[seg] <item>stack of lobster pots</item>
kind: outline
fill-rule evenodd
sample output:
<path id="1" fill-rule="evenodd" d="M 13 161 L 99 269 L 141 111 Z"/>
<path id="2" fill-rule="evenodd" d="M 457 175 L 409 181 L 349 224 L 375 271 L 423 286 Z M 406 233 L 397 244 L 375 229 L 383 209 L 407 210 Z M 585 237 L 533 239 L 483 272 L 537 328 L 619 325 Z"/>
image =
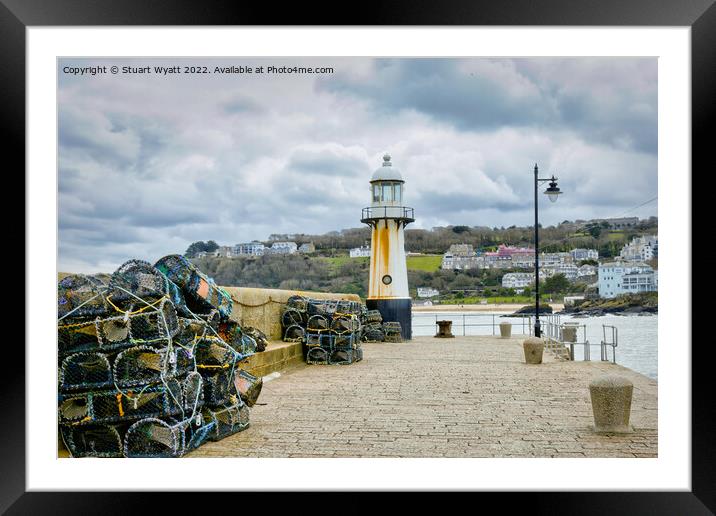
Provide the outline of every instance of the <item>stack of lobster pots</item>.
<path id="1" fill-rule="evenodd" d="M 282 314 L 282 324 L 285 341 L 302 342 L 304 346 L 304 355 L 307 363 L 313 364 L 348 365 L 363 359 L 363 351 L 361 346 L 362 320 L 366 310 L 360 302 L 345 300 L 323 300 L 307 298 L 302 296 L 292 296 L 288 301 Z"/>
<path id="2" fill-rule="evenodd" d="M 180 457 L 208 440 L 217 440 L 247 428 L 249 424 L 249 407 L 255 403 L 262 388 L 261 380 L 241 369 L 241 362 L 257 351 L 257 340 L 230 318 L 232 298 L 185 258 L 170 254 L 154 264 L 131 259 L 110 275 L 69 275 L 58 283 L 58 417 L 60 434 L 72 457 Z"/>

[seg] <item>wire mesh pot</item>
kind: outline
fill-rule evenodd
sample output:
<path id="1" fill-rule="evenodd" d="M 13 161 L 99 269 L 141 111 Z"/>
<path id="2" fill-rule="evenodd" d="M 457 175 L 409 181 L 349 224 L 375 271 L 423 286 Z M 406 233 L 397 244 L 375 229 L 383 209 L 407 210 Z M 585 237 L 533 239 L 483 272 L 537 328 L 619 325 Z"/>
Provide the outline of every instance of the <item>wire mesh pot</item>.
<path id="1" fill-rule="evenodd" d="M 293 325 L 286 328 L 284 334 L 283 341 L 288 342 L 301 342 L 305 339 L 306 333 L 305 329 L 299 325 Z"/>
<path id="2" fill-rule="evenodd" d="M 76 390 L 86 390 L 106 388 L 111 386 L 113 382 L 112 370 L 109 359 L 104 354 L 95 352 L 81 352 L 70 355 L 63 360 L 59 370 L 59 389 L 64 392 Z"/>
<path id="3" fill-rule="evenodd" d="M 237 391 L 242 401 L 250 407 L 254 406 L 261 392 L 263 384 L 262 378 L 253 375 L 246 371 L 238 368 L 236 371 L 234 383 Z"/>
<path id="4" fill-rule="evenodd" d="M 329 351 L 321 347 L 313 347 L 308 349 L 306 357 L 306 362 L 310 364 L 328 364 L 328 355 Z"/>
<path id="5" fill-rule="evenodd" d="M 109 425 L 94 425 L 82 427 L 64 425 L 60 427 L 62 439 L 71 456 L 79 457 L 115 458 L 123 456 L 122 434 L 127 430 L 127 426 Z"/>
<path id="6" fill-rule="evenodd" d="M 186 426 L 191 422 L 177 422 L 171 419 L 165 420 L 157 418 L 145 418 L 133 424 L 127 431 L 124 442 L 124 453 L 127 458 L 137 458 L 181 457 L 185 452 L 185 434 Z"/>
<path id="7" fill-rule="evenodd" d="M 177 379 L 170 379 L 159 385 L 139 387 L 135 390 L 119 391 L 115 389 L 69 394 L 60 393 L 58 403 L 59 423 L 64 424 L 80 425 L 102 423 L 113 423 L 136 420 L 147 417 L 171 416 L 183 413 L 183 402 L 181 385 Z"/>
<path id="8" fill-rule="evenodd" d="M 305 313 L 293 308 L 287 308 L 282 312 L 281 322 L 283 327 L 287 328 L 294 325 L 304 325 L 306 320 Z"/>
<path id="9" fill-rule="evenodd" d="M 101 317 L 109 313 L 109 306 L 106 302 L 104 296 L 107 286 L 99 277 L 80 274 L 66 276 L 58 284 L 58 319 L 70 317 L 74 319 Z"/>
<path id="10" fill-rule="evenodd" d="M 307 332 L 323 332 L 329 330 L 330 326 L 330 323 L 328 319 L 325 315 L 318 314 L 310 317 L 307 322 Z"/>
<path id="11" fill-rule="evenodd" d="M 179 347 L 155 349 L 147 346 L 136 346 L 118 354 L 113 367 L 113 375 L 116 385 L 120 387 L 126 387 L 156 383 L 175 376 L 187 374 L 194 364 L 188 350 Z"/>
<path id="12" fill-rule="evenodd" d="M 184 295 L 188 307 L 196 313 L 205 313 L 215 309 L 220 313 L 222 320 L 228 319 L 232 309 L 232 302 L 230 294 L 215 284 L 213 280 L 204 274 L 185 257 L 178 255 L 168 255 L 156 262 L 155 267 L 165 275 L 179 287 Z"/>
<path id="13" fill-rule="evenodd" d="M 232 403 L 227 403 L 217 408 L 205 407 L 203 410 L 203 415 L 206 421 L 214 423 L 214 428 L 207 436 L 209 440 L 216 441 L 233 434 L 245 430 L 249 425 L 249 413 L 248 406 L 237 397 Z"/>

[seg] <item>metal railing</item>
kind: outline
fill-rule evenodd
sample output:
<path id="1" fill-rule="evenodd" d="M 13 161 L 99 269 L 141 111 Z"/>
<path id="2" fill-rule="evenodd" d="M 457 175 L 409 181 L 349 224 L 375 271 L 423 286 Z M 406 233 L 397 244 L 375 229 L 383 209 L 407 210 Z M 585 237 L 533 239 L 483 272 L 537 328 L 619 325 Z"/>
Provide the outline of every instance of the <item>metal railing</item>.
<path id="1" fill-rule="evenodd" d="M 399 219 L 409 221 L 414 221 L 414 208 L 402 206 L 375 206 L 371 207 L 362 208 L 362 214 L 361 219 L 363 222 L 378 219 L 386 219 L 384 218 Z"/>
<path id="2" fill-rule="evenodd" d="M 436 325 L 439 320 L 452 320 L 452 333 L 463 336 L 484 334 L 468 334 L 468 329 L 485 327 L 490 329 L 488 334 L 500 335 L 499 326 L 501 322 L 510 322 L 512 326 L 512 334 L 533 336 L 535 319 L 534 315 L 521 315 L 507 316 L 510 320 L 506 321 L 502 314 L 484 313 L 440 313 L 436 314 L 413 315 L 412 329 L 421 328 L 433 328 L 437 330 Z M 587 340 L 587 325 L 575 323 L 562 323 L 560 314 L 540 314 L 540 322 L 542 337 L 551 343 L 566 347 L 569 351 L 570 360 L 575 360 L 575 348 L 581 346 L 583 350 L 582 356 L 584 361 L 591 361 L 591 346 L 596 345 Z M 612 348 L 612 362 L 616 363 L 615 351 L 618 343 L 618 332 L 616 326 L 603 325 L 603 339 L 599 344 L 601 353 L 600 360 L 609 362 L 608 347 Z M 564 329 L 567 327 L 575 328 L 575 342 L 565 340 Z M 514 323 L 514 319 L 520 319 L 518 323 Z"/>
<path id="3" fill-rule="evenodd" d="M 441 313 L 439 314 L 413 315 L 412 328 L 436 328 L 437 320 L 451 320 L 453 324 L 453 333 L 460 333 L 464 336 L 468 335 L 467 328 L 491 327 L 492 335 L 499 335 L 499 324 L 506 321 L 500 321 L 501 314 L 481 313 L 470 314 L 464 313 Z M 518 325 L 511 321 L 513 333 L 515 333 L 515 329 L 518 327 L 523 335 L 531 335 L 532 331 L 530 325 L 531 318 L 525 317 L 519 317 L 521 320 Z M 423 324 L 416 324 L 416 321 L 423 321 L 427 321 Z"/>
<path id="4" fill-rule="evenodd" d="M 615 355 L 618 342 L 618 330 L 615 326 L 609 325 L 602 325 L 603 331 L 603 339 L 600 344 L 601 344 L 601 361 L 608 361 L 608 353 L 607 348 L 610 347 L 612 348 L 612 361 L 615 365 L 616 361 Z M 608 336 L 612 338 L 608 339 Z M 609 332 L 607 331 L 609 328 Z"/>

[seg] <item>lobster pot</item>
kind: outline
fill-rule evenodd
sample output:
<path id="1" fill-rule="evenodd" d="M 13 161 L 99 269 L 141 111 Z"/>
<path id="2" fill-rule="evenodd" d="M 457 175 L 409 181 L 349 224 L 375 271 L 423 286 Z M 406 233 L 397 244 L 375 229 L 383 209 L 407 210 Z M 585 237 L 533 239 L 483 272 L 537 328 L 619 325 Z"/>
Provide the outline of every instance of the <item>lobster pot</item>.
<path id="1" fill-rule="evenodd" d="M 242 401 L 250 407 L 254 406 L 262 390 L 263 382 L 261 377 L 257 377 L 242 369 L 237 369 L 236 372 L 234 381 L 235 387 Z"/>
<path id="2" fill-rule="evenodd" d="M 127 387 L 157 383 L 164 379 L 181 375 L 186 375 L 193 366 L 193 361 L 188 351 L 179 347 L 156 349 L 146 346 L 136 346 L 118 354 L 113 367 L 114 380 L 119 387 Z"/>
<path id="3" fill-rule="evenodd" d="M 321 332 L 329 330 L 330 326 L 329 319 L 324 315 L 319 314 L 310 316 L 308 319 L 307 324 L 307 330 L 310 332 Z"/>
<path id="4" fill-rule="evenodd" d="M 204 396 L 203 387 L 204 383 L 201 374 L 195 371 L 191 371 L 186 377 L 182 383 L 182 390 L 184 409 L 188 415 L 192 415 L 204 405 Z"/>
<path id="5" fill-rule="evenodd" d="M 217 327 L 217 332 L 220 338 L 223 340 L 236 351 L 243 354 L 241 350 L 243 347 L 243 340 L 242 342 L 243 333 L 242 329 L 238 322 L 230 320 L 228 321 L 220 322 Z"/>
<path id="6" fill-rule="evenodd" d="M 185 453 L 185 437 L 186 427 L 191 424 L 191 420 L 178 421 L 167 417 L 167 421 L 158 418 L 145 418 L 131 425 L 127 431 L 124 441 L 124 456 L 131 458 L 146 458 L 179 457 Z"/>
<path id="7" fill-rule="evenodd" d="M 214 429 L 208 435 L 208 440 L 217 441 L 228 436 L 246 429 L 249 425 L 249 410 L 247 405 L 238 398 L 236 398 L 233 403 L 227 403 L 219 407 L 213 408 L 205 407 L 203 413 L 205 420 L 215 424 Z"/>
<path id="8" fill-rule="evenodd" d="M 183 256 L 177 255 L 171 255 L 161 258 L 154 266 L 170 280 L 177 284 L 183 293 L 189 308 L 196 313 L 206 313 L 214 309 L 219 311 L 222 320 L 228 319 L 232 309 L 232 303 L 231 296 L 225 291 L 216 285 L 212 279 L 205 275 Z"/>
<path id="9" fill-rule="evenodd" d="M 95 352 L 79 352 L 71 355 L 64 359 L 59 369 L 59 389 L 64 392 L 78 390 L 86 390 L 106 388 L 111 386 L 113 382 L 112 370 L 109 359 L 104 354 Z"/>
<path id="10" fill-rule="evenodd" d="M 381 342 L 385 340 L 385 335 L 383 331 L 382 324 L 378 323 L 367 323 L 363 328 L 361 333 L 361 337 L 363 341 L 368 342 Z"/>
<path id="11" fill-rule="evenodd" d="M 99 337 L 98 326 L 94 320 L 90 322 L 74 323 L 62 325 L 58 325 L 58 350 L 60 357 L 66 356 L 73 353 L 84 351 L 92 351 L 101 349 L 101 341 Z M 128 341 L 123 341 L 124 346 L 128 345 Z"/>
<path id="12" fill-rule="evenodd" d="M 353 333 L 359 331 L 360 327 L 360 323 L 357 317 L 353 315 L 340 315 L 335 317 L 334 317 L 330 324 L 330 328 L 332 332 L 339 335 L 349 333 Z"/>
<path id="13" fill-rule="evenodd" d="M 365 316 L 365 322 L 368 323 L 382 323 L 382 316 L 379 310 L 367 310 Z"/>
<path id="14" fill-rule="evenodd" d="M 305 343 L 307 347 L 316 347 L 321 345 L 321 334 L 317 334 L 309 333 L 307 334 L 306 335 L 306 339 Z"/>
<path id="15" fill-rule="evenodd" d="M 256 328 L 247 326 L 243 328 L 243 333 L 247 336 L 251 337 L 255 342 L 256 345 L 255 350 L 261 352 L 265 350 L 268 344 L 268 339 L 265 334 L 260 330 Z"/>
<path id="16" fill-rule="evenodd" d="M 335 336 L 330 334 L 321 334 L 320 337 L 320 346 L 325 349 L 332 349 L 335 344 Z"/>
<path id="17" fill-rule="evenodd" d="M 305 339 L 306 335 L 306 331 L 302 326 L 298 325 L 294 325 L 287 327 L 284 333 L 283 341 L 288 342 L 301 342 Z"/>
<path id="18" fill-rule="evenodd" d="M 329 350 L 325 349 L 321 347 L 313 347 L 308 349 L 306 356 L 306 362 L 309 364 L 328 364 L 328 360 Z"/>
<path id="19" fill-rule="evenodd" d="M 237 392 L 234 382 L 234 369 L 233 366 L 230 368 L 217 370 L 212 373 L 202 372 L 203 384 L 203 390 L 204 404 L 208 406 L 216 406 L 227 402 L 232 396 L 236 396 Z"/>
<path id="20" fill-rule="evenodd" d="M 383 331 L 385 335 L 385 342 L 402 342 L 401 330 L 401 326 L 399 322 L 384 322 L 383 325 Z"/>
<path id="21" fill-rule="evenodd" d="M 201 372 L 212 372 L 217 369 L 224 369 L 231 368 L 236 362 L 241 360 L 245 357 L 238 353 L 222 340 L 215 337 L 207 337 L 198 340 L 194 347 L 194 353 L 197 369 Z"/>
<path id="22" fill-rule="evenodd" d="M 146 306 L 143 302 L 149 303 L 163 297 L 168 297 L 179 312 L 186 316 L 189 315 L 183 295 L 176 284 L 171 281 L 163 274 L 148 262 L 140 260 L 129 260 L 120 266 L 113 274 L 109 282 L 108 297 L 114 305 L 124 310 Z"/>
<path id="23" fill-rule="evenodd" d="M 309 299 L 303 296 L 297 295 L 289 297 L 286 306 L 289 308 L 294 309 L 300 312 L 307 312 L 308 308 Z"/>
<path id="24" fill-rule="evenodd" d="M 251 355 L 258 351 L 258 346 L 256 340 L 252 337 L 248 335 L 243 335 L 241 341 L 241 347 L 235 350 L 245 356 Z"/>
<path id="25" fill-rule="evenodd" d="M 293 308 L 286 308 L 282 314 L 281 321 L 283 328 L 287 328 L 294 325 L 303 326 L 305 325 L 306 318 L 305 317 L 305 313 Z"/>
<path id="26" fill-rule="evenodd" d="M 182 389 L 180 383 L 175 379 L 169 379 L 163 384 L 135 389 L 124 394 L 115 390 L 94 391 L 74 394 L 59 394 L 58 411 L 60 424 L 66 424 L 83 425 L 97 423 L 114 423 L 139 419 L 147 417 L 157 417 L 181 414 L 183 410 Z"/>
<path id="27" fill-rule="evenodd" d="M 192 424 L 186 426 L 185 435 L 185 453 L 197 448 L 206 442 L 210 434 L 215 431 L 216 426 L 216 422 L 212 421 L 206 421 L 201 413 L 198 413 L 192 420 Z"/>
<path id="28" fill-rule="evenodd" d="M 177 315 L 172 302 L 168 299 L 162 299 L 156 306 L 141 313 L 94 319 L 94 321 L 62 325 L 58 325 L 58 348 L 60 356 L 66 356 L 73 353 L 85 351 L 101 351 L 106 352 L 117 351 L 139 344 L 150 345 L 154 347 L 162 347 L 167 345 L 169 341 L 179 330 Z"/>
<path id="29" fill-rule="evenodd" d="M 72 457 L 118 458 L 123 456 L 122 433 L 127 430 L 126 424 L 124 427 L 115 425 L 91 425 L 82 427 L 74 426 L 61 426 L 60 431 L 63 441 L 69 452 Z"/>
<path id="30" fill-rule="evenodd" d="M 354 362 L 361 361 L 363 358 L 363 349 L 362 349 L 359 344 L 353 351 L 354 357 Z"/>
<path id="31" fill-rule="evenodd" d="M 106 316 L 110 310 L 104 296 L 107 286 L 102 280 L 95 276 L 89 276 L 81 274 L 75 274 L 63 278 L 58 284 L 58 318 L 66 317 L 73 319 L 77 319 Z"/>
<path id="32" fill-rule="evenodd" d="M 357 333 L 345 333 L 340 335 L 336 335 L 334 339 L 334 347 L 337 349 L 353 349 L 358 341 L 358 337 Z"/>
<path id="33" fill-rule="evenodd" d="M 355 361 L 355 357 L 354 350 L 351 348 L 347 349 L 335 349 L 329 352 L 328 357 L 328 363 L 332 365 L 349 365 Z"/>
<path id="34" fill-rule="evenodd" d="M 131 339 L 137 343 L 152 343 L 156 341 L 161 341 L 169 337 L 173 337 L 179 332 L 179 323 L 177 313 L 171 300 L 167 299 L 163 299 L 153 308 L 148 308 L 144 312 L 129 316 L 129 328 Z"/>
<path id="35" fill-rule="evenodd" d="M 347 300 L 338 300 L 336 308 L 336 313 L 338 314 L 360 316 L 362 309 L 362 304 L 359 302 Z"/>
<path id="36" fill-rule="evenodd" d="M 179 317 L 178 320 L 178 330 L 174 339 L 182 344 L 193 346 L 194 342 L 212 334 L 211 330 L 204 321 L 200 319 Z"/>

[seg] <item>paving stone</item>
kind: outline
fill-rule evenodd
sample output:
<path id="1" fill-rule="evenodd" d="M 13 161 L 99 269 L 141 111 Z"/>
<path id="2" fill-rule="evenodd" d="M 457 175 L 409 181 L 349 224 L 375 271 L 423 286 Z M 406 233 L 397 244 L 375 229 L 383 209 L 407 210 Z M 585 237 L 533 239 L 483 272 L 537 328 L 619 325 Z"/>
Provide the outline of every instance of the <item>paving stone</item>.
<path id="1" fill-rule="evenodd" d="M 190 453 L 189 457 L 592 457 L 657 457 L 657 382 L 623 367 L 609 363 L 558 361 L 548 352 L 539 366 L 525 364 L 521 338 L 477 337 L 456 337 L 448 343 L 429 337 L 418 337 L 409 342 L 364 344 L 364 361 L 345 367 L 297 365 L 265 385 L 258 403 L 251 411 L 251 425 L 247 430 L 217 442 L 211 442 Z M 625 375 L 634 385 L 631 420 L 635 432 L 624 436 L 595 434 L 590 428 L 594 424 L 588 382 L 605 374 Z"/>

